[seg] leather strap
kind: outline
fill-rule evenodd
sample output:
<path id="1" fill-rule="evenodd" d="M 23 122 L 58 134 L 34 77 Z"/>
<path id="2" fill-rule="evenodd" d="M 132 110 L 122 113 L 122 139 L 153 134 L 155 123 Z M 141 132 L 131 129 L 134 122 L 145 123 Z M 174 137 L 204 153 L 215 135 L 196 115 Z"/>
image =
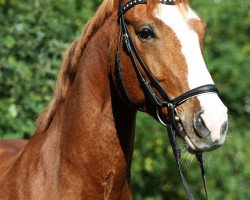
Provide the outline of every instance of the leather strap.
<path id="1" fill-rule="evenodd" d="M 205 171 L 204 166 L 204 162 L 202 154 L 197 154 L 196 156 L 198 161 L 200 165 L 200 168 L 202 176 L 203 184 L 205 191 L 206 199 L 208 200 L 210 199 L 209 196 L 207 185 Z"/>
<path id="2" fill-rule="evenodd" d="M 204 85 L 193 89 L 185 93 L 180 96 L 179 96 L 172 100 L 172 103 L 176 106 L 177 106 L 183 103 L 190 98 L 197 96 L 201 94 L 208 93 L 215 93 L 219 94 L 219 91 L 216 85 L 210 84 L 206 84 L 208 85 Z"/>
<path id="3" fill-rule="evenodd" d="M 130 9 L 136 5 L 141 4 L 146 4 L 146 0 L 131 0 L 122 7 L 119 8 L 122 8 L 119 14 L 119 18 L 122 14 L 123 15 Z M 182 0 L 176 1 L 178 0 L 159 0 L 159 3 L 167 5 L 174 5 L 178 4 L 182 2 Z"/>
<path id="4" fill-rule="evenodd" d="M 180 161 L 181 151 L 176 142 L 176 134 L 171 125 L 168 125 L 167 127 L 167 131 L 169 139 L 172 149 L 178 169 L 179 173 L 181 177 L 182 181 L 186 194 L 188 200 L 194 200 L 194 198 L 190 189 L 188 185 L 185 177 L 183 173 L 180 165 Z"/>
<path id="5" fill-rule="evenodd" d="M 116 55 L 116 61 L 115 74 L 119 89 L 120 89 L 120 93 L 123 101 L 124 101 L 124 103 L 130 106 L 131 106 L 130 100 L 125 89 L 122 76 L 122 67 L 120 59 L 120 49 L 122 33 L 122 29 L 120 26 L 120 32 L 118 41 L 118 45 Z M 121 22 L 119 22 L 119 23 L 121 27 Z M 121 21 L 121 18 L 120 19 Z"/>

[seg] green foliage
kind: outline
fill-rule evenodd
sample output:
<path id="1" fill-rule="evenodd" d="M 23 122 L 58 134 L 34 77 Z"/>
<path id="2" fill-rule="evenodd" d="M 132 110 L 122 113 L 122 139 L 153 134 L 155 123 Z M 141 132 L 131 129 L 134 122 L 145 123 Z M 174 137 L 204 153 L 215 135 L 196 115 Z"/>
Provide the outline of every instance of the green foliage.
<path id="1" fill-rule="evenodd" d="M 62 0 L 52 0 L 48 1 L 36 0 L 32 1 L 0 0 L 0 138 L 22 138 L 31 136 L 34 129 L 34 122 L 38 115 L 48 103 L 51 97 L 60 65 L 62 54 L 70 43 L 74 41 L 80 34 L 82 28 L 86 22 L 94 13 L 101 0 L 74 0 L 70 1 Z M 250 164 L 247 160 L 250 153 L 246 143 L 249 139 L 250 89 L 250 42 L 249 38 L 250 28 L 250 4 L 248 0 L 210 0 L 206 1 L 192 0 L 191 4 L 207 22 L 207 35 L 205 41 L 205 58 L 214 79 L 221 90 L 223 100 L 229 108 L 231 118 L 236 125 L 231 129 L 231 133 L 225 145 L 215 152 L 206 154 L 206 167 L 208 171 L 208 183 L 211 193 L 211 199 L 250 199 L 250 193 L 247 187 L 250 179 Z M 158 123 L 139 113 L 137 125 L 137 132 L 132 171 L 132 185 L 134 199 L 139 200 L 185 199 L 185 195 L 174 161 L 172 153 L 165 130 Z M 196 162 L 191 162 L 194 158 L 186 152 L 182 164 L 197 199 L 202 199 L 203 194 L 199 170 Z"/>
<path id="2" fill-rule="evenodd" d="M 84 23 L 93 15 L 96 8 L 100 1 L 78 1 L 80 0 L 70 1 L 62 0 L 42 1 L 38 0 L 34 1 L 18 1 L 13 0 L 9 1 L 1 1 L 0 4 L 0 56 L 0 111 L 1 115 L 0 120 L 0 137 L 7 138 L 17 138 L 28 137 L 33 133 L 34 127 L 34 122 L 38 115 L 51 98 L 57 75 L 60 66 L 62 54 L 70 43 L 74 41 L 79 35 Z"/>

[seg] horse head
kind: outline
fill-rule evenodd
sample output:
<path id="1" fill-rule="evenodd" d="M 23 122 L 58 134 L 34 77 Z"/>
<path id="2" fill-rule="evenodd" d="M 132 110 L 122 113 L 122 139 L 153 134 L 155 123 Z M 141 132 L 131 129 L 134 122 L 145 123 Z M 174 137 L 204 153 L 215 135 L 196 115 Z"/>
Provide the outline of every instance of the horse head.
<path id="1" fill-rule="evenodd" d="M 115 73 L 118 84 L 117 89 L 120 90 L 121 98 L 139 109 L 148 113 L 164 124 L 176 123 L 176 132 L 183 140 L 188 150 L 192 152 L 199 152 L 210 151 L 222 145 L 226 136 L 228 120 L 227 109 L 214 89 L 214 83 L 207 69 L 203 56 L 203 47 L 206 28 L 206 24 L 190 7 L 185 1 L 149 1 L 138 0 L 122 2 L 118 11 L 120 28 L 120 38 L 118 42 L 118 46 L 116 64 L 117 68 Z M 174 116 L 169 113 L 170 111 L 167 105 L 170 102 L 174 102 Z M 203 92 L 202 91 L 206 85 L 213 86 L 213 91 L 209 89 Z M 170 117 L 175 117 L 174 122 Z"/>

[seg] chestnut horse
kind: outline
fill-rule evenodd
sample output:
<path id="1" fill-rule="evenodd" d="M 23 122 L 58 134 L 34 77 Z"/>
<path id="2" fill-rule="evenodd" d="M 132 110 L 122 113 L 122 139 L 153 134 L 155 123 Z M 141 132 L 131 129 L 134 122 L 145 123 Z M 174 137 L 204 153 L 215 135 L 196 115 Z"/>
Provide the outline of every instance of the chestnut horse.
<path id="1" fill-rule="evenodd" d="M 64 56 L 53 98 L 46 110 L 38 117 L 36 132 L 28 143 L 19 141 L 0 141 L 0 189 L 1 199 L 89 199 L 93 200 L 100 199 L 132 199 L 130 188 L 130 174 L 134 137 L 136 110 L 143 110 L 163 123 L 171 122 L 169 111 L 173 111 L 175 120 L 182 121 L 178 125 L 178 134 L 182 139 L 188 150 L 193 153 L 208 151 L 215 149 L 223 143 L 226 137 L 227 121 L 227 109 L 218 96 L 202 56 L 205 30 L 205 23 L 190 7 L 186 1 L 152 0 L 136 0 L 130 1 L 104 0 L 94 17 L 87 24 L 82 34 L 68 49 Z M 159 103 L 165 101 L 165 97 L 173 99 L 180 96 L 174 108 L 169 110 L 169 100 L 164 108 L 155 110 L 154 100 Z M 209 89 L 205 89 L 203 85 L 210 85 Z M 148 78 L 151 73 L 155 79 Z M 139 57 L 135 55 L 135 50 L 139 53 Z M 146 72 L 143 65 L 148 67 Z M 206 92 L 199 92 L 202 88 Z"/>

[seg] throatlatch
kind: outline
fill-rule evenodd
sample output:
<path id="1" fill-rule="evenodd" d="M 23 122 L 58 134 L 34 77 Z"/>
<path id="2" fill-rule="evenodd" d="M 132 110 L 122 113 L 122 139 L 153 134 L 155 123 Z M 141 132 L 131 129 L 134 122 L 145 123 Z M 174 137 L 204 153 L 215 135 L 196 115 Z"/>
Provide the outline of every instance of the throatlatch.
<path id="1" fill-rule="evenodd" d="M 183 173 L 180 166 L 180 160 L 181 152 L 176 142 L 176 132 L 178 131 L 177 127 L 182 125 L 181 121 L 176 112 L 176 107 L 180 105 L 190 98 L 194 97 L 200 94 L 207 93 L 215 93 L 219 94 L 219 90 L 215 85 L 211 84 L 201 86 L 193 89 L 173 99 L 167 93 L 161 86 L 154 76 L 152 75 L 143 61 L 133 42 L 128 30 L 127 25 L 125 22 L 124 15 L 129 9 L 138 4 L 146 4 L 146 0 L 134 0 L 130 1 L 123 6 L 121 0 L 119 0 L 119 7 L 118 20 L 120 31 L 116 55 L 116 66 L 115 73 L 118 84 L 122 98 L 127 102 L 131 102 L 126 92 L 123 82 L 122 71 L 122 67 L 120 57 L 120 52 L 121 44 L 122 40 L 128 54 L 132 63 L 141 87 L 145 95 L 155 107 L 155 111 L 159 120 L 167 129 L 169 139 L 173 152 L 175 159 L 186 193 L 187 199 L 190 200 L 194 200 L 194 198 Z M 201 170 L 203 182 L 207 199 L 209 199 L 203 162 L 202 154 L 197 154 L 196 157 L 199 162 Z M 168 110 L 169 122 L 165 123 L 161 118 L 159 112 L 162 108 L 166 108 Z M 160 3 L 168 5 L 174 5 L 177 3 L 176 0 L 159 0 L 159 4 Z M 149 82 L 143 77 L 137 64 L 138 62 L 149 80 Z M 152 87 L 153 86 L 161 96 L 161 99 L 157 96 Z M 186 132 L 182 126 L 183 132 L 179 134 L 183 134 Z M 179 3 L 182 1 L 178 1 Z"/>

